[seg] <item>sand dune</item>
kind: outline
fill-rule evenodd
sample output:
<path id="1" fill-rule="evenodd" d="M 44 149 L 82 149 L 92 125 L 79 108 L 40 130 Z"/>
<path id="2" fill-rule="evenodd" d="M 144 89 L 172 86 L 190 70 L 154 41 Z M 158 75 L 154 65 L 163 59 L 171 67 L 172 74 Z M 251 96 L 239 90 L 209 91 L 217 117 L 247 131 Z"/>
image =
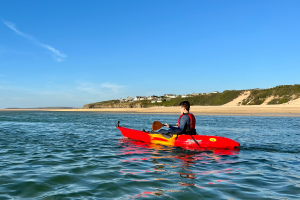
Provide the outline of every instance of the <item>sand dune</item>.
<path id="1" fill-rule="evenodd" d="M 251 93 L 250 91 L 246 91 L 243 93 L 238 97 L 232 101 L 226 104 L 222 105 L 223 106 L 236 106 L 240 104 L 241 104 L 244 99 L 248 98 L 248 97 Z"/>
<path id="2" fill-rule="evenodd" d="M 300 106 L 300 98 L 293 100 L 288 102 L 288 105 L 295 105 Z"/>
<path id="3" fill-rule="evenodd" d="M 271 96 L 267 98 L 266 99 L 261 105 L 267 105 L 270 101 L 274 99 L 274 96 Z"/>

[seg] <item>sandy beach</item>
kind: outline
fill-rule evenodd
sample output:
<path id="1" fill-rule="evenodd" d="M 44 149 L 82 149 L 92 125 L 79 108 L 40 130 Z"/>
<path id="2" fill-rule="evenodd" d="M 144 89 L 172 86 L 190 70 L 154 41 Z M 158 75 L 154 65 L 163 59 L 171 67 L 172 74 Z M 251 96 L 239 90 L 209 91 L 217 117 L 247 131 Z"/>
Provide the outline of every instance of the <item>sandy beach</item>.
<path id="1" fill-rule="evenodd" d="M 190 112 L 196 115 L 229 115 L 252 116 L 289 116 L 300 117 L 300 98 L 296 99 L 284 104 L 274 105 L 267 105 L 264 103 L 261 105 L 239 105 L 239 102 L 246 98 L 250 95 L 250 91 L 245 91 L 245 93 L 240 95 L 239 97 L 228 103 L 224 105 L 220 106 L 191 106 Z M 179 114 L 180 110 L 179 106 L 167 107 L 159 106 L 161 107 L 139 108 L 101 108 L 85 109 L 81 108 L 73 109 L 0 109 L 0 111 L 66 111 L 70 112 L 74 111 L 81 112 L 109 112 L 132 113 L 137 113 L 152 114 L 156 113 L 163 114 Z M 268 101 L 272 98 L 265 100 Z"/>
<path id="2" fill-rule="evenodd" d="M 190 112 L 191 112 L 197 115 L 231 115 L 254 116 L 293 116 L 300 117 L 300 104 L 286 104 L 282 105 L 260 105 L 234 106 L 230 105 L 218 106 L 191 106 Z M 107 112 L 142 113 L 149 114 L 153 113 L 172 114 L 178 114 L 180 109 L 177 107 L 153 107 L 149 108 L 111 108 L 89 109 L 80 109 L 82 108 L 74 109 L 3 109 L 0 111 L 70 111 L 68 112 L 75 111 L 80 112 L 84 111 L 93 112 Z"/>

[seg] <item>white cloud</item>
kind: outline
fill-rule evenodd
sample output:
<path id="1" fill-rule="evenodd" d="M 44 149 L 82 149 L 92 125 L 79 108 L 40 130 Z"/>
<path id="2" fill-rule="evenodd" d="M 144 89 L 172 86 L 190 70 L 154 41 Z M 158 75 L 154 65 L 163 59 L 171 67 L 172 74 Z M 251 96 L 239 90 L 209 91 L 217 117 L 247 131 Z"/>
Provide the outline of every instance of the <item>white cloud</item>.
<path id="1" fill-rule="evenodd" d="M 112 92 L 116 94 L 121 92 L 125 90 L 126 86 L 119 85 L 115 84 L 112 84 L 108 82 L 101 84 L 101 87 L 110 89 Z"/>
<path id="2" fill-rule="evenodd" d="M 128 88 L 128 86 L 121 85 L 114 83 L 106 82 L 97 84 L 89 82 L 79 82 L 79 81 L 74 84 L 68 85 L 56 84 L 46 85 L 40 84 L 38 88 L 30 88 L 25 85 L 20 86 L 13 83 L 3 81 L 2 82 L 0 78 L 0 109 L 4 108 L 13 107 L 25 108 L 32 107 L 49 107 L 60 106 L 77 107 L 81 107 L 86 104 L 91 103 L 128 96 L 129 95 L 125 95 Z"/>
<path id="3" fill-rule="evenodd" d="M 97 94 L 101 95 L 108 94 L 118 94 L 123 92 L 126 90 L 126 86 L 114 84 L 107 82 L 106 82 L 99 85 L 91 83 L 80 83 L 80 85 L 76 88 L 79 90 L 84 91 L 91 94 Z"/>
<path id="4" fill-rule="evenodd" d="M 64 58 L 66 58 L 66 55 L 59 52 L 58 50 L 51 46 L 46 44 L 44 44 L 38 41 L 38 40 L 31 36 L 23 33 L 18 30 L 13 23 L 5 21 L 3 21 L 4 24 L 16 33 L 21 36 L 25 38 L 42 47 L 52 52 L 53 54 L 54 59 L 59 62 L 63 61 Z"/>
<path id="5" fill-rule="evenodd" d="M 101 94 L 100 90 L 99 89 L 96 85 L 89 83 L 81 83 L 77 88 L 77 89 L 88 93 L 95 94 Z"/>
<path id="6" fill-rule="evenodd" d="M 63 59 L 67 56 L 65 55 L 60 53 L 59 51 L 52 47 L 48 45 L 39 44 L 41 45 L 41 46 L 51 51 L 52 51 L 54 59 L 59 62 L 63 61 Z"/>

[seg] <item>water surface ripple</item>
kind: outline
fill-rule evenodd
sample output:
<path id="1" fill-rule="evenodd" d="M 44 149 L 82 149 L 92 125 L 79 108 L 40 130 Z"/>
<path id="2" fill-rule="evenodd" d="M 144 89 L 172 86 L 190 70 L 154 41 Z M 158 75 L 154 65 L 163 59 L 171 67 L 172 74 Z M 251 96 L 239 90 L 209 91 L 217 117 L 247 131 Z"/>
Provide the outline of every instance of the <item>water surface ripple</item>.
<path id="1" fill-rule="evenodd" d="M 121 126 L 137 129 L 151 129 L 151 123 L 155 120 L 172 123 L 176 122 L 178 115 L 168 115 L 118 114 L 94 112 L 26 112 L 15 111 L 11 112 L 0 112 L 0 199 L 300 199 L 300 118 L 284 117 L 254 117 L 232 116 L 196 116 L 197 124 L 196 128 L 199 134 L 225 136 L 238 141 L 241 145 L 240 151 L 213 150 L 209 151 L 192 151 L 179 148 L 148 144 L 123 138 L 119 130 L 114 127 L 117 120 L 121 121 Z"/>

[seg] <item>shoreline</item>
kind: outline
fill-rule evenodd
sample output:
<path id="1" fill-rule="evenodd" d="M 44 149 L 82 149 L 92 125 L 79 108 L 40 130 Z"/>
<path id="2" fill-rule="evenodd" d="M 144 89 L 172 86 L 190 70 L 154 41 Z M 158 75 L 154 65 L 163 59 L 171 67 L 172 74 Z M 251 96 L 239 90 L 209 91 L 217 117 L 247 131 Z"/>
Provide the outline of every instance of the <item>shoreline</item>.
<path id="1" fill-rule="evenodd" d="M 230 116 L 228 115 L 237 116 L 277 116 L 296 117 L 300 117 L 300 105 L 250 105 L 252 106 L 246 105 L 248 106 L 191 106 L 190 112 L 196 115 L 223 115 Z M 77 109 L 0 109 L 0 111 L 40 111 L 63 112 L 104 112 L 115 113 L 138 114 L 174 114 L 178 115 L 180 111 L 179 110 L 179 106 L 173 107 L 161 107 L 139 108 L 108 108 L 86 109 L 79 108 Z"/>

